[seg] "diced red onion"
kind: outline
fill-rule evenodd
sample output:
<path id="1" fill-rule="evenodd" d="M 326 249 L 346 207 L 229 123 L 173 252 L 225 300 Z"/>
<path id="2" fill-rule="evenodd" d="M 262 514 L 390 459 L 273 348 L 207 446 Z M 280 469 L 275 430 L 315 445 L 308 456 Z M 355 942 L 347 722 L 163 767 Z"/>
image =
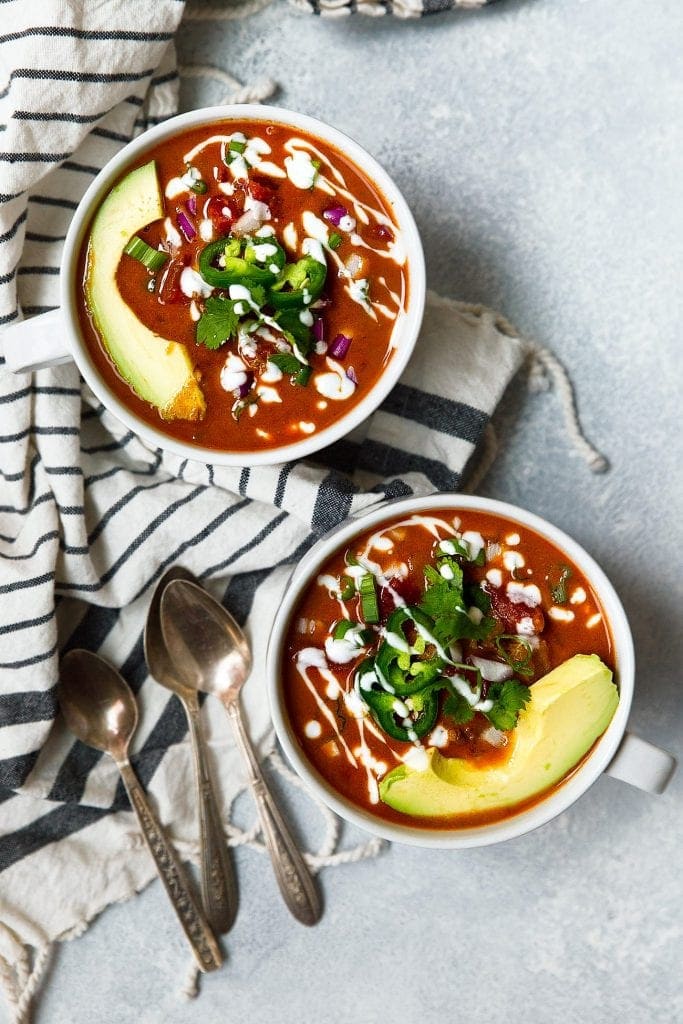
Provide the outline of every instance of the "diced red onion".
<path id="1" fill-rule="evenodd" d="M 191 194 L 187 200 L 185 204 L 189 214 L 196 217 L 197 211 L 197 198 L 196 194 Z"/>
<path id="2" fill-rule="evenodd" d="M 362 258 L 357 253 L 353 253 L 349 258 L 346 264 L 346 268 L 349 274 L 353 279 L 357 275 L 362 268 L 363 264 Z"/>
<path id="3" fill-rule="evenodd" d="M 344 206 L 339 205 L 328 209 L 323 212 L 323 218 L 336 227 L 338 227 L 343 217 L 348 216 L 348 211 Z"/>
<path id="4" fill-rule="evenodd" d="M 245 382 L 240 386 L 238 390 L 239 398 L 245 398 L 252 386 L 254 378 L 253 372 L 249 371 L 247 374 L 247 378 Z"/>
<path id="5" fill-rule="evenodd" d="M 351 380 L 354 385 L 358 385 L 358 378 L 352 365 L 346 369 L 346 375 L 349 380 Z"/>
<path id="6" fill-rule="evenodd" d="M 333 340 L 328 348 L 328 354 L 335 359 L 340 359 L 344 358 L 348 351 L 351 344 L 351 338 L 342 334 L 338 334 Z"/>
<path id="7" fill-rule="evenodd" d="M 196 236 L 196 230 L 186 215 L 180 210 L 177 215 L 177 222 L 178 226 L 184 235 L 187 241 L 192 241 Z"/>
<path id="8" fill-rule="evenodd" d="M 491 682 L 502 682 L 511 678 L 514 674 L 512 667 L 506 663 L 498 662 L 490 659 L 486 659 L 472 655 L 470 659 L 473 665 L 480 670 L 482 679 Z"/>
<path id="9" fill-rule="evenodd" d="M 313 329 L 313 335 L 316 341 L 321 342 L 324 340 L 324 322 L 322 317 L 318 317 L 314 320 Z"/>
<path id="10" fill-rule="evenodd" d="M 263 220 L 259 215 L 258 211 L 254 209 L 250 209 L 241 215 L 232 227 L 232 233 L 239 236 L 249 234 L 261 227 Z"/>
<path id="11" fill-rule="evenodd" d="M 507 738 L 504 732 L 501 731 L 490 725 L 485 731 L 481 733 L 481 738 L 483 739 L 492 746 L 499 748 L 507 745 Z"/>

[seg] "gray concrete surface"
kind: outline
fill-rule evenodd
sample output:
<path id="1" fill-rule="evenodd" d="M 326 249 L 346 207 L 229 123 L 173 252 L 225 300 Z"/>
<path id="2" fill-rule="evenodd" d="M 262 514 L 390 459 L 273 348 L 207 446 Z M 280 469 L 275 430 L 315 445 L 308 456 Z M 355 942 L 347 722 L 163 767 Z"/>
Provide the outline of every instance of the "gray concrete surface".
<path id="1" fill-rule="evenodd" d="M 244 22 L 190 23 L 180 36 L 181 59 L 223 66 L 246 82 L 267 75 L 281 83 L 277 102 L 320 116 L 352 134 L 390 168 L 414 210 L 425 244 L 431 286 L 447 295 L 493 306 L 560 356 L 572 374 L 586 431 L 613 463 L 610 474 L 594 477 L 568 446 L 555 394 L 527 395 L 524 380 L 515 381 L 495 420 L 502 450 L 481 491 L 519 503 L 552 519 L 587 547 L 613 578 L 633 623 L 639 668 L 633 730 L 682 754 L 680 610 L 681 606 L 680 281 L 682 223 L 681 64 L 683 9 L 679 0 L 504 0 L 484 12 L 440 15 L 417 24 L 358 18 L 334 22 L 302 17 L 280 2 Z M 683 772 L 664 796 L 655 799 L 604 777 L 568 813 L 535 833 L 493 849 L 452 853 L 393 847 L 376 860 L 324 872 L 326 914 L 319 928 L 308 932 L 291 921 L 278 899 L 265 857 L 241 850 L 242 911 L 228 944 L 229 963 L 218 976 L 205 979 L 200 1000 L 185 1004 L 176 997 L 188 960 L 158 883 L 130 904 L 109 909 L 84 937 L 60 949 L 36 1014 L 36 1024 L 226 1024 L 233 1021 L 275 1024 L 441 1024 L 549 1024 L 673 1024 L 683 1021 L 681 900 Z M 220 86 L 192 81 L 183 88 L 184 107 L 220 99 Z"/>

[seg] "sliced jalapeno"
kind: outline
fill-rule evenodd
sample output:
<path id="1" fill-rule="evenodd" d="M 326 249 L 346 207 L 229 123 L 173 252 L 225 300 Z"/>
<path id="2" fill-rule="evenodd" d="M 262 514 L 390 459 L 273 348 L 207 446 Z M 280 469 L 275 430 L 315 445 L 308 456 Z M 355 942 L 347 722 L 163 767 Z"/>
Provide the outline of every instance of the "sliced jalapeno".
<path id="1" fill-rule="evenodd" d="M 276 282 L 271 288 L 268 294 L 268 302 L 277 309 L 304 308 L 308 306 L 318 298 L 322 292 L 325 283 L 327 272 L 327 267 L 310 256 L 305 256 L 294 264 L 287 264 L 284 268 Z"/>
<path id="2" fill-rule="evenodd" d="M 267 286 L 272 284 L 276 279 L 285 262 L 284 250 L 269 237 L 263 239 L 263 244 L 272 244 L 277 250 L 276 254 L 268 256 L 268 268 L 272 265 L 278 267 L 278 274 L 260 265 L 257 261 L 259 243 L 250 238 L 235 238 L 228 236 L 208 244 L 199 254 L 198 261 L 199 271 L 203 279 L 210 285 L 217 288 L 227 288 L 232 284 L 242 284 L 248 287 L 258 285 Z M 217 265 L 219 258 L 223 263 Z"/>
<path id="3" fill-rule="evenodd" d="M 381 687 L 375 667 L 375 659 L 369 658 L 363 661 L 357 670 L 355 680 L 357 691 L 368 707 L 373 717 L 384 732 L 396 739 L 405 742 L 411 742 L 422 737 L 432 730 L 438 715 L 438 694 L 444 682 L 440 679 L 409 695 L 403 694 L 410 703 L 410 708 L 400 695 L 389 692 Z"/>
<path id="4" fill-rule="evenodd" d="M 384 633 L 385 638 L 379 648 L 376 657 L 378 669 L 399 697 L 416 693 L 435 680 L 441 673 L 444 663 L 439 657 L 423 660 L 425 639 L 419 631 L 415 643 L 410 645 L 405 635 L 405 625 L 411 623 L 419 625 L 429 635 L 434 627 L 431 619 L 418 608 L 413 607 L 398 608 L 390 615 Z"/>

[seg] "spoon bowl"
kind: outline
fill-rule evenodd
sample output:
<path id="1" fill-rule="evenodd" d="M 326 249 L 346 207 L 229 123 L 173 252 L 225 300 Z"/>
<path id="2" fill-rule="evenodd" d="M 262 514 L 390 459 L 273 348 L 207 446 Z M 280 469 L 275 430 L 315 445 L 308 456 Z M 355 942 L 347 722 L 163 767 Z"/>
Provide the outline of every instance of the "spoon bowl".
<path id="1" fill-rule="evenodd" d="M 109 754 L 116 760 L 126 759 L 128 748 L 138 723 L 138 710 L 134 695 L 116 670 L 100 657 L 86 650 L 71 650 L 62 660 L 60 668 L 59 700 L 62 712 L 69 728 L 83 743 Z"/>
<path id="2" fill-rule="evenodd" d="M 180 675 L 173 660 L 170 656 L 163 637 L 161 626 L 161 596 L 166 586 L 174 580 L 179 579 L 196 584 L 196 579 L 192 573 L 181 566 L 175 564 L 165 572 L 157 584 L 149 606 L 144 633 L 144 652 L 145 660 L 152 675 L 156 681 L 183 699 L 193 690 Z"/>
<path id="3" fill-rule="evenodd" d="M 128 758 L 128 749 L 137 724 L 138 715 L 135 697 L 126 682 L 110 664 L 94 653 L 84 650 L 72 650 L 61 661 L 58 699 L 67 725 L 82 742 L 111 755 L 117 765 L 133 811 L 136 815 L 144 838 L 179 921 L 190 944 L 200 970 L 211 971 L 221 966 L 222 956 L 214 935 L 192 893 L 181 863 L 168 839 L 153 810 Z"/>
<path id="4" fill-rule="evenodd" d="M 210 757 L 202 724 L 197 690 L 187 683 L 185 663 L 172 658 L 167 648 L 161 628 L 161 597 L 169 583 L 179 579 L 196 585 L 194 574 L 180 566 L 171 566 L 157 583 L 149 608 L 144 631 L 144 649 L 146 662 L 152 675 L 158 682 L 177 696 L 184 708 L 188 723 L 190 740 L 194 758 L 199 824 L 200 868 L 203 904 L 209 922 L 217 933 L 223 934 L 230 930 L 235 921 L 238 905 L 238 895 L 236 877 L 224 830 L 211 772 Z"/>
<path id="5" fill-rule="evenodd" d="M 188 685 L 216 696 L 225 706 L 234 731 L 236 742 L 247 769 L 247 780 L 255 800 L 265 841 L 282 895 L 291 913 L 303 924 L 313 925 L 319 920 L 322 912 L 320 899 L 311 874 L 276 804 L 263 773 L 242 719 L 239 694 L 251 671 L 252 655 L 245 634 L 230 613 L 198 585 L 179 579 L 169 583 L 161 596 L 161 629 L 170 655 Z"/>
<path id="6" fill-rule="evenodd" d="M 212 694 L 226 704 L 236 700 L 251 671 L 252 653 L 243 631 L 229 612 L 196 583 L 181 580 L 170 582 L 161 596 L 161 612 L 162 630 L 168 651 L 174 664 L 182 667 L 182 676 L 187 686 Z"/>

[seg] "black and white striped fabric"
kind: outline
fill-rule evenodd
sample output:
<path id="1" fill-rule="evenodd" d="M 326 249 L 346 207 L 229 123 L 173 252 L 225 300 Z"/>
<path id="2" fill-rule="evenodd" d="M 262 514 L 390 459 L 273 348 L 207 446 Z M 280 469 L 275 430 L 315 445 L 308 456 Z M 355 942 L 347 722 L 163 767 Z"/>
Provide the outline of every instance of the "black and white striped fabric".
<path id="1" fill-rule="evenodd" d="M 0 369 L 0 873 L 0 959 L 16 964 L 25 945 L 42 946 L 69 933 L 113 901 L 130 895 L 151 879 L 153 870 L 132 822 L 113 764 L 69 735 L 58 718 L 55 695 L 59 653 L 78 646 L 97 650 L 118 666 L 139 697 L 141 712 L 133 762 L 183 849 L 190 850 L 196 831 L 184 721 L 176 701 L 149 678 L 142 654 L 142 627 L 152 588 L 167 567 L 180 561 L 200 577 L 250 630 L 257 664 L 245 699 L 252 732 L 262 741 L 271 731 L 261 679 L 268 627 L 292 566 L 318 536 L 343 519 L 390 497 L 458 488 L 464 468 L 502 392 L 525 356 L 524 343 L 501 329 L 494 315 L 430 295 L 417 353 L 402 380 L 364 429 L 323 453 L 320 460 L 258 469 L 229 469 L 186 461 L 146 446 L 97 403 L 71 365 L 18 377 Z M 140 5 L 117 0 L 95 4 L 4 2 L 0 50 L 4 75 L 0 96 L 0 324 L 46 311 L 57 305 L 60 252 L 69 220 L 92 176 L 129 138 L 175 111 L 178 80 L 171 40 L 184 10 L 179 0 Z M 227 816 L 239 776 L 220 713 L 215 721 L 206 702 Z"/>

